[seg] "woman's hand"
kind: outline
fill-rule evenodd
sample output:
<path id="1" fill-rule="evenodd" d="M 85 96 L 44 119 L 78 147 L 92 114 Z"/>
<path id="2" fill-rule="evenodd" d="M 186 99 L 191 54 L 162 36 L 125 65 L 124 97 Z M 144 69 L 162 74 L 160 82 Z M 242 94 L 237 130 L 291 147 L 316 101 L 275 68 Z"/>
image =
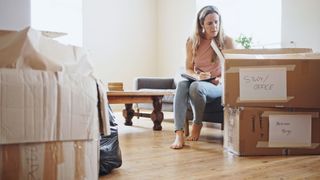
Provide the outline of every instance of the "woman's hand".
<path id="1" fill-rule="evenodd" d="M 211 78 L 211 73 L 209 72 L 200 72 L 199 75 L 199 79 L 202 80 L 208 79 Z"/>
<path id="2" fill-rule="evenodd" d="M 220 82 L 220 77 L 216 77 L 215 79 L 211 80 L 211 84 L 212 83 L 216 85 L 218 85 Z"/>

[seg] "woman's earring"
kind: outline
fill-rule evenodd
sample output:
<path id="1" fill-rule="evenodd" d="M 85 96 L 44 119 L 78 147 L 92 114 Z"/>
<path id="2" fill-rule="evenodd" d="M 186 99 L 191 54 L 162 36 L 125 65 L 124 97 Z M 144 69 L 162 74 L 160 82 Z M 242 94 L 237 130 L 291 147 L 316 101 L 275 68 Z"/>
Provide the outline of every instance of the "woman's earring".
<path id="1" fill-rule="evenodd" d="M 202 33 L 205 34 L 205 30 L 206 29 L 202 28 Z"/>

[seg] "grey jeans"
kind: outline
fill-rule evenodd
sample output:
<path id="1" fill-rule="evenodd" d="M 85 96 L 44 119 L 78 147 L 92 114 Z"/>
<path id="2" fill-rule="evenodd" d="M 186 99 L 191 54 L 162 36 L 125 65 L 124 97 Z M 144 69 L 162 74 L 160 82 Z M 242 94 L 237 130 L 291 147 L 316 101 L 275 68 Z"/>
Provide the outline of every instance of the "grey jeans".
<path id="1" fill-rule="evenodd" d="M 205 109 L 206 103 L 210 103 L 216 98 L 222 95 L 222 85 L 215 85 L 209 82 L 203 81 L 194 81 L 192 82 L 187 80 L 179 81 L 176 91 L 174 99 L 174 116 L 175 130 L 184 130 L 184 125 L 186 117 L 186 113 L 188 106 L 189 100 L 191 103 L 191 105 L 194 116 L 193 117 L 193 124 L 202 124 L 203 114 Z"/>

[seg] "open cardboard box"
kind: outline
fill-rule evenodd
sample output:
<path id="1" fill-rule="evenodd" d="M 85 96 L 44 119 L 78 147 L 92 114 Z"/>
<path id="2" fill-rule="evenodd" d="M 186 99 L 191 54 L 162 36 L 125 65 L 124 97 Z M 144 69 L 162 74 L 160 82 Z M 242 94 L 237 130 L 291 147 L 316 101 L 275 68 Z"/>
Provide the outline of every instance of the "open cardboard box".
<path id="1" fill-rule="evenodd" d="M 19 31 L 0 31 L 0 160 L 0 179 L 16 179 L 20 180 L 29 179 L 98 179 L 99 133 L 99 120 L 101 127 L 101 133 L 106 135 L 110 134 L 108 114 L 106 106 L 107 100 L 99 97 L 106 97 L 106 90 L 99 88 L 97 93 L 97 86 L 102 87 L 93 75 L 93 70 L 85 50 L 79 47 L 64 45 L 47 37 L 44 37 L 42 33 L 29 28 Z M 98 110 L 98 95 L 101 103 Z"/>
<path id="2" fill-rule="evenodd" d="M 98 126 L 98 122 L 103 125 L 102 130 L 105 135 L 110 134 L 108 116 L 105 108 L 101 107 L 100 110 L 104 118 L 98 118 L 98 110 L 97 106 L 98 102 L 97 83 L 96 79 L 93 75 L 93 70 L 86 52 L 83 48 L 62 44 L 50 38 L 44 37 L 42 33 L 31 28 L 27 28 L 20 31 L 0 31 L 0 92 L 1 96 L 0 101 L 0 144 L 7 144 L 56 141 L 84 140 L 97 139 L 99 135 Z M 105 97 L 104 103 L 108 103 Z M 104 92 L 98 94 L 102 96 Z"/>
<path id="3" fill-rule="evenodd" d="M 223 103 L 225 106 L 238 107 L 290 107 L 313 108 L 320 108 L 320 95 L 319 91 L 320 87 L 320 55 L 313 53 L 276 54 L 229 54 L 225 53 L 224 70 L 224 88 Z"/>

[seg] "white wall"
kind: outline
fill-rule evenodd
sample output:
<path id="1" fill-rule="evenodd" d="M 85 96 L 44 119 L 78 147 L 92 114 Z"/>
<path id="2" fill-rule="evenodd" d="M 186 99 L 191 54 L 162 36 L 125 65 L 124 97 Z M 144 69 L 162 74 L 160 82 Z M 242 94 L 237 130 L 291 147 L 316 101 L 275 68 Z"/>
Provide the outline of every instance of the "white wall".
<path id="1" fill-rule="evenodd" d="M 63 36 L 54 39 L 66 44 L 70 44 L 78 46 L 82 46 L 82 26 L 83 28 L 82 21 L 82 1 L 80 0 L 31 0 L 31 26 L 37 30 L 41 30 L 57 32 L 65 33 L 67 34 Z"/>
<path id="2" fill-rule="evenodd" d="M 7 30 L 20 30 L 28 26 L 30 26 L 31 22 L 30 5 L 30 0 L 0 0 L 0 29 Z"/>
<path id="3" fill-rule="evenodd" d="M 197 0 L 197 12 L 201 8 L 206 5 L 213 5 L 217 7 L 222 15 L 222 22 L 225 33 L 230 36 L 235 40 L 242 34 L 247 36 L 252 37 L 252 48 L 279 48 L 281 45 L 281 0 L 243 0 L 239 1 L 231 0 Z M 239 43 L 238 48 L 243 48 Z M 272 13 L 270 11 L 272 8 Z"/>
<path id="4" fill-rule="evenodd" d="M 282 47 L 306 47 L 313 48 L 314 51 L 320 52 L 320 13 L 319 9 L 320 5 L 320 0 L 282 0 L 283 5 L 282 6 Z M 294 43 L 289 43 L 292 41 Z"/>
<path id="5" fill-rule="evenodd" d="M 156 46 L 157 38 L 157 18 L 156 0 L 89 0 L 83 2 L 83 46 L 89 50 L 94 67 L 97 75 L 105 82 L 118 81 L 124 82 L 124 89 L 132 89 L 134 77 L 141 76 L 155 76 L 158 69 L 156 65 L 157 59 L 157 50 Z"/>
<path id="6" fill-rule="evenodd" d="M 185 47 L 186 41 L 192 30 L 195 16 L 196 12 L 196 0 L 158 0 L 158 39 L 158 45 L 157 52 L 158 56 L 157 71 L 159 76 L 170 77 L 174 76 L 178 69 L 180 67 L 185 65 Z"/>

